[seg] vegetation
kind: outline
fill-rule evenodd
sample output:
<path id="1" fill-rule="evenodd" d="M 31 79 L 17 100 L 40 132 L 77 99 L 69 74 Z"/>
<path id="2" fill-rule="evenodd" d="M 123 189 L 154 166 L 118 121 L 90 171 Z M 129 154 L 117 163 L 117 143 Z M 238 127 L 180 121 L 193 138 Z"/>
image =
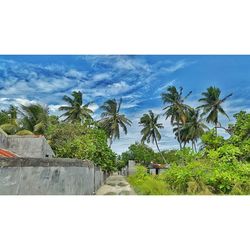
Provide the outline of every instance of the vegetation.
<path id="1" fill-rule="evenodd" d="M 118 103 L 115 98 L 114 100 L 109 100 L 104 103 L 101 107 L 103 111 L 101 115 L 102 119 L 99 122 L 100 126 L 105 130 L 109 138 L 109 143 L 110 147 L 115 139 L 119 139 L 120 137 L 120 127 L 122 128 L 125 134 L 127 134 L 127 125 L 131 126 L 132 122 L 123 114 L 120 114 L 121 105 L 122 103 L 122 98 Z"/>
<path id="2" fill-rule="evenodd" d="M 172 125 L 176 124 L 177 128 L 177 139 L 180 145 L 180 149 L 182 148 L 181 131 L 181 126 L 184 126 L 186 122 L 187 118 L 187 113 L 190 107 L 183 102 L 187 99 L 187 97 L 193 92 L 189 92 L 185 97 L 182 96 L 183 92 L 183 88 L 181 87 L 179 91 L 177 90 L 175 86 L 170 86 L 169 88 L 168 86 L 166 93 L 162 93 L 162 99 L 165 105 L 166 103 L 167 105 L 164 109 L 165 111 L 164 116 L 165 114 L 167 120 L 169 117 Z"/>
<path id="3" fill-rule="evenodd" d="M 165 127 L 161 124 L 163 123 L 158 123 L 158 121 L 159 115 L 155 115 L 152 111 L 153 110 L 149 110 L 149 114 L 144 114 L 141 118 L 139 124 L 144 127 L 141 131 L 142 138 L 141 141 L 143 144 L 146 140 L 148 144 L 151 141 L 156 144 L 156 146 L 163 159 L 164 162 L 167 162 L 166 161 L 163 155 L 160 150 L 158 143 L 161 139 L 161 136 L 159 130 Z"/>
<path id="4" fill-rule="evenodd" d="M 39 104 L 32 104 L 27 106 L 21 105 L 22 109 L 21 113 L 22 117 L 21 121 L 22 125 L 22 129 L 28 130 L 34 133 L 35 134 L 44 134 L 44 133 L 48 126 L 48 108 L 43 106 Z"/>
<path id="5" fill-rule="evenodd" d="M 116 170 L 116 156 L 114 152 L 108 147 L 107 142 L 107 137 L 104 131 L 98 128 L 98 126 L 94 125 L 91 127 L 77 123 L 62 123 L 55 125 L 51 125 L 50 129 L 47 133 L 47 137 L 49 140 L 52 148 L 56 154 L 57 157 L 69 158 L 86 159 L 93 161 L 96 165 L 101 167 L 105 171 L 111 172 Z"/>
<path id="6" fill-rule="evenodd" d="M 89 107 L 90 103 L 84 104 L 83 103 L 82 92 L 78 91 L 79 92 L 74 91 L 72 94 L 72 98 L 66 95 L 63 98 L 63 100 L 69 104 L 68 106 L 62 106 L 58 109 L 61 111 L 66 111 L 62 116 L 66 117 L 64 120 L 64 121 L 72 123 L 76 123 L 76 122 L 80 123 L 84 123 L 85 120 L 92 120 L 92 118 L 91 116 L 93 112 Z"/>
<path id="7" fill-rule="evenodd" d="M 231 131 L 234 131 L 228 140 L 216 135 L 215 129 L 214 129 L 203 134 L 202 139 L 203 149 L 196 153 L 191 149 L 186 148 L 181 150 L 177 150 L 172 154 L 176 157 L 171 157 L 171 167 L 164 172 L 157 176 L 148 174 L 145 167 L 139 166 L 137 172 L 134 176 L 129 177 L 129 180 L 139 194 L 198 194 L 202 195 L 217 194 L 233 194 L 242 195 L 250 194 L 250 138 L 249 134 L 250 120 L 250 115 L 245 112 L 241 112 L 235 115 L 236 123 L 230 126 Z M 157 186 L 161 186 L 164 190 L 158 190 Z"/>
<path id="8" fill-rule="evenodd" d="M 209 123 L 213 123 L 214 124 L 216 129 L 216 134 L 217 132 L 217 128 L 222 126 L 221 125 L 219 122 L 218 115 L 220 113 L 227 117 L 229 119 L 228 115 L 226 113 L 222 107 L 222 105 L 228 98 L 232 96 L 232 93 L 221 99 L 220 100 L 220 96 L 221 92 L 219 88 L 210 86 L 207 90 L 207 91 L 202 93 L 203 96 L 204 97 L 198 100 L 204 104 L 198 107 L 203 109 L 203 114 L 206 115 L 207 115 L 206 121 Z"/>
<path id="9" fill-rule="evenodd" d="M 117 101 L 116 99 L 108 100 L 101 106 L 102 113 L 100 121 L 95 121 L 92 116 L 93 112 L 90 108 L 90 103 L 83 104 L 82 93 L 74 91 L 71 97 L 64 95 L 63 100 L 69 104 L 58 109 L 64 112 L 62 117 L 50 115 L 48 107 L 38 104 L 23 105 L 19 107 L 11 106 L 7 109 L 0 112 L 0 133 L 23 135 L 42 134 L 47 138 L 57 157 L 85 159 L 90 160 L 107 172 L 112 172 L 123 169 L 127 164 L 129 160 L 134 160 L 139 165 L 135 175 L 127 178 L 138 194 L 241 194 L 250 194 L 250 114 L 242 111 L 234 115 L 235 123 L 222 128 L 220 121 L 220 115 L 228 116 L 223 107 L 225 102 L 232 94 L 227 95 L 221 99 L 221 89 L 214 87 L 209 87 L 202 95 L 200 107 L 191 107 L 185 102 L 192 92 L 184 96 L 182 88 L 178 89 L 170 85 L 162 95 L 164 118 L 170 119 L 174 135 L 180 145 L 180 149 L 160 150 L 158 143 L 161 139 L 160 131 L 164 125 L 159 122 L 160 114 L 154 114 L 151 110 L 140 118 L 138 125 L 142 126 L 141 135 L 141 141 L 130 145 L 127 151 L 118 156 L 110 149 L 113 141 L 120 138 L 121 129 L 126 135 L 132 123 L 125 115 L 121 113 L 122 100 Z M 158 175 L 149 174 L 147 167 L 152 162 L 163 164 L 167 163 L 170 167 Z M 226 130 L 230 137 L 226 139 L 218 134 L 218 128 Z M 155 144 L 159 152 L 156 152 L 144 142 Z"/>

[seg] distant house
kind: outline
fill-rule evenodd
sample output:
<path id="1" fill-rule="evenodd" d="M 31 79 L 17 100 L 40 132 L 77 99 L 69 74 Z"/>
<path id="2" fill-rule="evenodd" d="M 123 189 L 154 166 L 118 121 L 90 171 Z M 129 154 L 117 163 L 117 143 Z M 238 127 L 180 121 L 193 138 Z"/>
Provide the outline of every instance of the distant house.
<path id="1" fill-rule="evenodd" d="M 148 167 L 148 172 L 152 174 L 156 174 L 157 175 L 169 168 L 169 165 L 167 164 L 160 164 L 151 162 L 148 166 L 147 169 Z"/>
<path id="2" fill-rule="evenodd" d="M 26 135 L 22 136 L 18 135 L 8 135 L 2 132 L 0 132 L 0 157 L 18 157 L 39 158 L 44 158 L 48 157 L 50 158 L 55 156 L 55 154 L 46 140 L 44 136 L 40 135 Z"/>

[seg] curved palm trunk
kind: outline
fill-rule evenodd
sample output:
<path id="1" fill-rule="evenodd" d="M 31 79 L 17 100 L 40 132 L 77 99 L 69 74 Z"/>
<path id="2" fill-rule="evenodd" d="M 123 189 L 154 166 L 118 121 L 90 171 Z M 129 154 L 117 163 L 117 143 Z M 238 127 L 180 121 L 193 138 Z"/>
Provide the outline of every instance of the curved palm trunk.
<path id="1" fill-rule="evenodd" d="M 155 139 L 156 146 L 164 161 L 165 164 L 166 162 L 166 160 L 163 155 L 159 147 L 157 140 Z"/>

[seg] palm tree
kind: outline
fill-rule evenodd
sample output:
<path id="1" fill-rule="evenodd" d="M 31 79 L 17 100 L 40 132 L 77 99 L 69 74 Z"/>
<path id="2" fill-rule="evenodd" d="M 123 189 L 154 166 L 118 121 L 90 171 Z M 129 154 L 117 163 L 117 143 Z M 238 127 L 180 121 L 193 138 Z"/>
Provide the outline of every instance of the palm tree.
<path id="1" fill-rule="evenodd" d="M 182 147 L 180 130 L 181 128 L 181 124 L 185 124 L 187 117 L 187 111 L 188 111 L 190 107 L 188 105 L 184 104 L 184 102 L 188 96 L 192 93 L 191 91 L 184 97 L 182 96 L 183 92 L 183 88 L 181 86 L 178 92 L 175 86 L 169 86 L 167 89 L 166 93 L 162 93 L 162 97 L 163 103 L 168 105 L 162 110 L 165 110 L 164 116 L 165 115 L 167 120 L 170 116 L 171 121 L 170 119 L 172 126 L 176 121 L 177 127 L 177 139 L 180 145 L 180 150 Z"/>
<path id="2" fill-rule="evenodd" d="M 120 127 L 122 128 L 125 134 L 127 134 L 127 129 L 126 125 L 127 125 L 131 126 L 132 122 L 123 114 L 120 114 L 121 105 L 122 103 L 122 98 L 118 103 L 115 99 L 112 99 L 108 100 L 100 107 L 103 111 L 101 115 L 101 119 L 102 118 L 99 122 L 101 126 L 106 132 L 109 138 L 110 143 L 110 147 L 115 139 L 119 139 L 120 137 Z"/>
<path id="3" fill-rule="evenodd" d="M 87 120 L 92 120 L 91 114 L 93 114 L 93 111 L 89 108 L 90 102 L 84 105 L 83 104 L 82 92 L 80 91 L 73 91 L 72 94 L 73 98 L 70 97 L 66 95 L 63 98 L 63 100 L 69 104 L 68 106 L 62 106 L 58 109 L 61 111 L 67 111 L 61 116 L 65 116 L 66 117 L 64 121 L 68 122 L 73 123 L 77 122 L 82 123 Z"/>
<path id="4" fill-rule="evenodd" d="M 20 112 L 22 116 L 21 123 L 22 121 L 22 129 L 30 131 L 36 134 L 44 134 L 45 130 L 47 129 L 48 123 L 48 108 L 43 106 L 39 104 L 31 104 L 27 106 L 23 105 L 21 105 L 22 110 Z"/>
<path id="5" fill-rule="evenodd" d="M 196 151 L 197 151 L 196 146 L 197 141 L 203 134 L 208 127 L 205 125 L 204 120 L 200 115 L 199 110 L 197 109 L 190 109 L 187 121 L 184 126 L 182 130 L 182 132 L 186 137 L 188 140 L 192 142 L 192 148 Z"/>
<path id="6" fill-rule="evenodd" d="M 151 142 L 156 144 L 156 146 L 164 161 L 166 164 L 166 161 L 159 147 L 158 142 L 159 141 L 161 140 L 161 135 L 159 131 L 159 129 L 160 129 L 164 128 L 163 124 L 158 122 L 159 115 L 155 115 L 150 109 L 148 114 L 144 114 L 141 118 L 139 124 L 144 127 L 141 131 L 142 138 L 141 141 L 143 144 L 146 140 L 149 144 L 151 140 Z"/>
<path id="7" fill-rule="evenodd" d="M 207 115 L 206 120 L 208 123 L 212 123 L 214 124 L 216 129 L 216 134 L 217 132 L 217 128 L 221 127 L 221 125 L 218 120 L 218 117 L 219 113 L 226 116 L 229 119 L 228 115 L 226 113 L 222 107 L 221 105 L 230 97 L 232 96 L 232 93 L 228 95 L 221 99 L 220 98 L 221 91 L 219 88 L 210 86 L 212 87 L 207 88 L 207 91 L 202 93 L 203 96 L 204 97 L 198 100 L 204 104 L 198 107 L 203 109 L 203 115 Z"/>

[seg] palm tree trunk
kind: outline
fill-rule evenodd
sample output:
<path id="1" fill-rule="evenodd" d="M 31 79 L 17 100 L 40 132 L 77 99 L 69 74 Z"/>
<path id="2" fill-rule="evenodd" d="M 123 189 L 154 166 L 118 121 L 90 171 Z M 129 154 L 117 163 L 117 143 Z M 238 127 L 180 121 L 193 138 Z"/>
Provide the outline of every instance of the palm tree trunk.
<path id="1" fill-rule="evenodd" d="M 182 149 L 182 145 L 180 135 L 180 126 L 179 121 L 177 121 L 178 135 L 178 141 L 180 145 L 180 151 Z"/>
<path id="2" fill-rule="evenodd" d="M 216 135 L 217 137 L 218 131 L 218 127 L 217 129 L 218 121 L 218 117 L 216 117 L 215 123 L 215 127 Z"/>
<path id="3" fill-rule="evenodd" d="M 109 141 L 109 146 L 111 149 L 112 142 L 113 144 L 112 136 L 110 136 Z"/>
<path id="4" fill-rule="evenodd" d="M 165 164 L 166 162 L 166 160 L 163 155 L 159 147 L 157 140 L 155 139 L 156 146 L 164 161 Z"/>
<path id="5" fill-rule="evenodd" d="M 196 153 L 197 151 L 196 145 L 195 141 L 192 141 L 192 148 Z"/>

